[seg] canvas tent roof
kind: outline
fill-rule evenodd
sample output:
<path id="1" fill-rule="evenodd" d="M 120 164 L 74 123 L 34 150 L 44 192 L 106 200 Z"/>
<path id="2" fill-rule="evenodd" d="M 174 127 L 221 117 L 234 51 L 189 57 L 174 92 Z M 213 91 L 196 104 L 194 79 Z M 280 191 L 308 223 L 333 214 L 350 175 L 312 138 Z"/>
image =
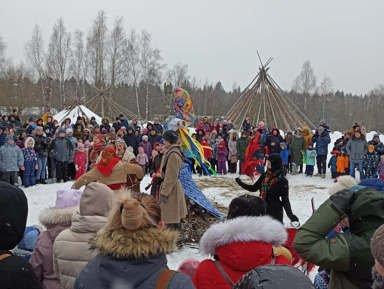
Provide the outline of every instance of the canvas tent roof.
<path id="1" fill-rule="evenodd" d="M 69 108 L 65 109 L 54 115 L 54 119 L 58 121 L 59 125 L 64 119 L 69 118 L 71 119 L 71 123 L 75 123 L 77 121 L 77 117 L 79 116 L 83 116 L 87 119 L 88 123 L 93 115 L 94 116 L 98 124 L 102 124 L 101 123 L 102 118 L 93 112 L 83 105 L 74 105 Z"/>

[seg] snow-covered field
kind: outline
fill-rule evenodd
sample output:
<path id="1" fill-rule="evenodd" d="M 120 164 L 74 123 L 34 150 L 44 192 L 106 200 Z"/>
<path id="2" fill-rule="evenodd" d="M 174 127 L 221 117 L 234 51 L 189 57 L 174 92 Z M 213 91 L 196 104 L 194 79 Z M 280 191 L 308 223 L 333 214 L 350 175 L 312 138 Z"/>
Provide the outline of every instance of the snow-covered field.
<path id="1" fill-rule="evenodd" d="M 289 182 L 290 198 L 293 212 L 297 215 L 302 224 L 312 215 L 311 198 L 314 197 L 316 208 L 329 197 L 328 192 L 328 188 L 334 183 L 328 170 L 325 180 L 314 176 L 311 178 L 301 174 L 294 176 L 288 175 L 287 178 Z M 231 200 L 235 197 L 247 192 L 238 187 L 233 178 L 238 176 L 229 174 L 227 176 L 209 177 L 202 177 L 194 176 L 198 183 L 202 183 L 201 189 L 212 203 L 227 208 Z M 29 225 L 38 224 L 38 217 L 42 210 L 55 205 L 56 191 L 60 189 L 66 189 L 70 188 L 73 182 L 69 182 L 62 184 L 37 185 L 24 190 L 28 199 L 29 209 L 27 224 Z M 178 251 L 168 255 L 168 264 L 171 269 L 177 269 L 178 265 L 184 260 L 190 257 L 200 260 L 202 260 L 208 257 L 200 255 L 198 249 L 198 243 L 185 246 Z M 334 132 L 331 136 L 331 142 L 329 146 L 329 152 L 332 150 L 334 141 L 341 136 L 341 132 Z M 145 187 L 150 181 L 150 177 L 146 176 L 142 182 L 141 187 L 143 192 Z M 290 226 L 288 217 L 286 215 L 284 219 L 286 227 Z M 371 140 L 374 132 L 367 133 L 367 140 Z M 381 140 L 384 140 L 384 136 L 380 135 Z M 242 180 L 248 178 L 242 176 Z M 315 173 L 318 171 L 315 167 Z"/>

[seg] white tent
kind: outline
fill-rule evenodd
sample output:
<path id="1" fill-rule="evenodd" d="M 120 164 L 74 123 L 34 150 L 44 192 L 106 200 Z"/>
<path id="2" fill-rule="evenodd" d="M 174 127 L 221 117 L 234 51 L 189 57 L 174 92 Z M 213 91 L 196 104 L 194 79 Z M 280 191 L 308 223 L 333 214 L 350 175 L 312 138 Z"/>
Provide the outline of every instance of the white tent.
<path id="1" fill-rule="evenodd" d="M 77 121 L 77 117 L 80 116 L 85 117 L 88 122 L 89 122 L 92 116 L 94 116 L 98 124 L 102 124 L 101 123 L 102 118 L 93 112 L 83 105 L 74 105 L 67 109 L 65 109 L 53 116 L 55 120 L 57 120 L 60 125 L 64 119 L 69 118 L 71 119 L 71 123 L 73 124 Z"/>

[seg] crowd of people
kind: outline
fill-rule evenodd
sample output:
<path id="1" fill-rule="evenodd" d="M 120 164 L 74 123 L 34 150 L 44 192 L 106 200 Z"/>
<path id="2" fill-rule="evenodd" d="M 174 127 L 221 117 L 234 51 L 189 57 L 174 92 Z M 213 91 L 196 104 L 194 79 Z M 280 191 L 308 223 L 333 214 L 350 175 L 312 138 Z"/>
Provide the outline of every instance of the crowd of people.
<path id="1" fill-rule="evenodd" d="M 304 173 L 311 177 L 316 163 L 319 176 L 325 178 L 330 129 L 323 121 L 313 134 L 307 127 L 282 134 L 278 128 L 269 129 L 264 119 L 254 129 L 246 118 L 239 138 L 230 121 L 210 123 L 206 117 L 199 124 L 193 137 L 202 144 L 206 158 L 219 174 L 242 173 L 246 152 L 252 146 L 257 146 L 251 157 L 258 161 L 255 168 L 261 175 L 252 186 L 236 178 L 240 187 L 252 192 L 260 191 L 260 196 L 242 195 L 232 200 L 225 221 L 211 225 L 201 238 L 200 251 L 212 258 L 200 262 L 190 257 L 181 263 L 178 272 L 168 269 L 166 255 L 177 248 L 181 221 L 188 215 L 183 186 L 179 178 L 181 168 L 187 163 L 188 155 L 183 153 L 178 145 L 179 137 L 175 131 L 164 130 L 158 119 L 142 128 L 135 119 L 129 123 L 121 114 L 111 126 L 108 119 L 103 119 L 100 127 L 92 117 L 89 123 L 81 116 L 73 125 L 68 118 L 58 125 L 48 111 L 40 120 L 29 118 L 23 126 L 15 115 L 3 119 L 0 132 L 0 159 L 2 179 L 0 185 L 0 275 L 7 288 L 118 288 L 129 285 L 133 288 L 272 288 L 384 288 L 384 251 L 380 249 L 384 244 L 382 198 L 384 183 L 380 170 L 383 145 L 376 134 L 370 142 L 365 142 L 365 134 L 357 124 L 335 142 L 328 165 L 336 182 L 330 190 L 330 197 L 299 230 L 293 244 L 288 244 L 287 233 L 283 225 L 283 209 L 292 223 L 300 221 L 293 213 L 289 199 L 287 173 Z M 39 219 L 45 230 L 35 227 L 25 228 L 28 208 L 24 192 L 16 186 L 19 173 L 25 187 L 46 183 L 48 176 L 59 181 L 75 180 L 71 189 L 58 191 L 55 206 L 42 212 Z M 321 266 L 314 285 L 302 272 L 292 267 L 293 254 L 297 254 L 305 261 Z M 152 176 L 151 194 L 140 193 L 140 181 L 147 172 Z M 360 174 L 361 183 L 357 185 L 355 178 L 356 166 Z M 284 287 L 277 287 L 279 278 L 285 278 Z M 198 165 L 196 172 L 202 175 L 207 172 Z M 84 192 L 77 190 L 85 184 Z M 191 171 L 195 165 L 190 161 Z"/>

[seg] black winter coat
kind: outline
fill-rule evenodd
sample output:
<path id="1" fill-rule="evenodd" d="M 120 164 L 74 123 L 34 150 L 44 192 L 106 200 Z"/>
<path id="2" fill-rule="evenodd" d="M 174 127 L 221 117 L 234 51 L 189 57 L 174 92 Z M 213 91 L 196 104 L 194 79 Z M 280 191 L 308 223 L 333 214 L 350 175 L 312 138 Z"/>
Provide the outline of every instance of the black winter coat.
<path id="1" fill-rule="evenodd" d="M 276 183 L 272 184 L 268 190 L 266 194 L 265 200 L 267 205 L 267 214 L 283 223 L 283 208 L 284 208 L 288 217 L 292 220 L 293 215 L 289 198 L 289 191 L 288 180 L 284 176 L 280 176 Z M 265 171 L 253 185 L 245 184 L 239 180 L 239 184 L 242 188 L 251 192 L 257 192 L 261 187 L 267 174 Z"/>
<path id="2" fill-rule="evenodd" d="M 37 135 L 37 133 L 34 137 L 35 141 L 34 151 L 38 154 L 39 158 L 43 158 L 48 157 L 48 153 L 49 145 L 48 139 L 43 135 Z"/>
<path id="3" fill-rule="evenodd" d="M 127 146 L 129 147 L 129 146 L 133 148 L 133 152 L 135 156 L 138 154 L 139 142 L 136 136 L 132 133 L 127 133 L 123 138 Z"/>
<path id="4" fill-rule="evenodd" d="M 156 135 L 149 134 L 148 136 L 148 140 L 151 144 L 153 149 L 153 146 L 155 143 L 160 141 L 161 139 L 161 137 L 159 135 L 155 134 Z"/>
<path id="5" fill-rule="evenodd" d="M 15 256 L 9 251 L 4 250 L 0 250 L 0 256 L 4 254 L 11 254 L 11 256 L 0 260 L 0 279 L 1 281 L 0 288 L 13 289 L 42 289 L 41 285 L 38 281 L 33 268 L 29 262 L 23 257 Z"/>

